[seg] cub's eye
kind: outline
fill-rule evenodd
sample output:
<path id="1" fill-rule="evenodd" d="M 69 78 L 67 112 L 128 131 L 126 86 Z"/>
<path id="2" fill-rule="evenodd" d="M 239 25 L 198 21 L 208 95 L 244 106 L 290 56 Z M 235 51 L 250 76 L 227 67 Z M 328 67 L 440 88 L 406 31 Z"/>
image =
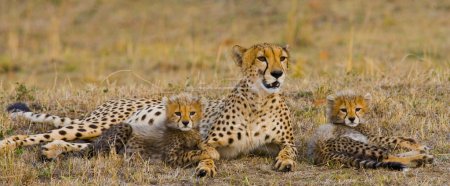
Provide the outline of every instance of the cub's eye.
<path id="1" fill-rule="evenodd" d="M 181 112 L 175 112 L 176 117 L 177 116 L 181 116 Z"/>
<path id="2" fill-rule="evenodd" d="M 196 114 L 196 112 L 190 112 L 191 117 L 192 116 Z"/>
<path id="3" fill-rule="evenodd" d="M 286 60 L 286 57 L 282 56 L 281 58 L 280 56 L 280 61 L 282 61 Z"/>
<path id="4" fill-rule="evenodd" d="M 264 62 L 266 62 L 266 58 L 263 56 L 259 57 L 257 57 L 258 60 Z"/>
<path id="5" fill-rule="evenodd" d="M 343 108 L 339 110 L 342 112 L 347 112 L 347 109 Z"/>
<path id="6" fill-rule="evenodd" d="M 361 110 L 361 108 L 356 108 L 355 111 L 357 112 Z"/>

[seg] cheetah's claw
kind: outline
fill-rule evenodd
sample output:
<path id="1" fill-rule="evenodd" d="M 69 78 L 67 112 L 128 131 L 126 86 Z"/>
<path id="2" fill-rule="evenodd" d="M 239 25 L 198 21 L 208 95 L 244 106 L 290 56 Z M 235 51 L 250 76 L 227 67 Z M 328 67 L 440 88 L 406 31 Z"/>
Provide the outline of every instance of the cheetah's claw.
<path id="1" fill-rule="evenodd" d="M 207 160 L 200 162 L 195 172 L 197 177 L 203 177 L 207 176 L 214 177 L 217 173 L 217 169 L 212 160 Z"/>
<path id="2" fill-rule="evenodd" d="M 280 158 L 277 158 L 274 165 L 274 169 L 281 172 L 289 172 L 294 171 L 294 170 L 296 166 L 296 162 L 294 160 L 288 159 L 281 160 Z"/>

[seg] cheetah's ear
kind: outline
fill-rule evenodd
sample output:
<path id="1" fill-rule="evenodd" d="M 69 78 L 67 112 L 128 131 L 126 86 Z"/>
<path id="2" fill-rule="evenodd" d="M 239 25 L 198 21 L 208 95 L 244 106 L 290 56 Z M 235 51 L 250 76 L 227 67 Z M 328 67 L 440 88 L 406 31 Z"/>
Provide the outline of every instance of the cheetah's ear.
<path id="1" fill-rule="evenodd" d="M 328 95 L 327 97 L 327 101 L 330 102 L 334 102 L 335 100 L 335 96 L 333 95 Z"/>
<path id="2" fill-rule="evenodd" d="M 282 48 L 285 52 L 289 53 L 289 48 L 290 48 L 288 44 L 287 44 L 283 47 Z"/>
<path id="3" fill-rule="evenodd" d="M 335 103 L 335 97 L 334 95 L 331 95 L 327 96 L 327 101 L 326 114 L 328 122 L 332 122 L 332 118 L 330 117 L 334 114 L 332 114 L 334 105 Z"/>
<path id="4" fill-rule="evenodd" d="M 165 105 L 169 102 L 169 98 L 167 97 L 163 97 L 162 100 L 162 104 Z"/>
<path id="5" fill-rule="evenodd" d="M 333 107 L 335 100 L 335 96 L 333 95 L 328 95 L 327 98 L 327 103 L 328 107 L 331 107 L 329 108 Z"/>
<path id="6" fill-rule="evenodd" d="M 247 49 L 241 46 L 237 45 L 235 45 L 234 47 L 233 45 L 232 51 L 232 55 L 233 59 L 238 66 L 241 67 L 243 62 L 243 58 L 242 60 L 244 54 L 247 50 Z"/>
<path id="7" fill-rule="evenodd" d="M 368 93 L 364 95 L 364 99 L 368 101 L 369 101 L 373 98 L 372 97 L 370 93 Z"/>
<path id="8" fill-rule="evenodd" d="M 372 99 L 372 97 L 370 93 L 368 93 L 364 95 L 364 99 L 366 102 L 370 102 Z"/>
<path id="9" fill-rule="evenodd" d="M 208 102 L 207 98 L 203 97 L 200 97 L 199 101 L 200 103 L 203 108 L 207 106 Z"/>

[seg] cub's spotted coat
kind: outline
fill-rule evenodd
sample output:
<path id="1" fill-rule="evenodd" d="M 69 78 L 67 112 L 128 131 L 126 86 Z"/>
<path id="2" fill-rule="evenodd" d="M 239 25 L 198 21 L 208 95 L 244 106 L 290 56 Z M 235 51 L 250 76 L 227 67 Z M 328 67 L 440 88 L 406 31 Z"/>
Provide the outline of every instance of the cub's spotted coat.
<path id="1" fill-rule="evenodd" d="M 115 152 L 132 154 L 137 152 L 142 157 L 148 158 L 151 157 L 157 157 L 170 164 L 176 166 L 182 166 L 188 164 L 193 164 L 203 159 L 211 158 L 206 153 L 197 148 L 201 141 L 201 137 L 199 129 L 199 123 L 203 114 L 203 100 L 186 93 L 183 93 L 169 98 L 163 98 L 163 103 L 165 106 L 167 118 L 163 128 L 159 131 L 157 130 L 153 131 L 153 135 L 143 136 L 133 134 L 131 125 L 126 123 L 122 123 L 115 125 L 108 129 L 98 138 L 91 144 L 71 143 L 59 140 L 54 141 L 48 144 L 43 147 L 43 152 L 46 158 L 56 158 L 61 152 L 77 151 L 81 151 L 81 154 L 90 157 L 94 156 L 100 153 L 109 153 L 113 148 Z"/>
<path id="2" fill-rule="evenodd" d="M 339 92 L 336 96 L 328 96 L 327 116 L 330 123 L 323 125 L 318 128 L 314 137 L 310 139 L 309 150 L 309 154 L 316 164 L 325 164 L 329 162 L 337 162 L 349 167 L 364 168 L 385 168 L 397 170 L 402 170 L 408 167 L 415 167 L 432 161 L 433 156 L 426 154 L 427 147 L 420 144 L 414 139 L 402 137 L 391 137 L 379 136 L 369 131 L 363 117 L 365 113 L 369 111 L 370 93 L 364 96 L 356 94 L 350 91 Z M 390 151 L 399 148 L 409 149 L 413 151 L 400 155 L 393 155 Z"/>

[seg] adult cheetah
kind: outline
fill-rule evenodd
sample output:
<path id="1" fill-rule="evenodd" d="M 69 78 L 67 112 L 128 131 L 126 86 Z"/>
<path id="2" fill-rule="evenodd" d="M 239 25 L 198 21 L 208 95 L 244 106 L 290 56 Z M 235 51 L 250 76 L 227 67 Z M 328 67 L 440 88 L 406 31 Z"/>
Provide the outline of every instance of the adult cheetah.
<path id="1" fill-rule="evenodd" d="M 196 170 L 197 176 L 215 176 L 216 168 L 213 160 L 224 158 L 234 158 L 241 154 L 245 154 L 262 147 L 274 147 L 278 154 L 275 159 L 274 168 L 279 171 L 293 171 L 296 165 L 297 150 L 294 146 L 294 137 L 290 116 L 290 112 L 280 91 L 286 77 L 289 58 L 287 47 L 264 43 L 245 48 L 237 45 L 232 48 L 233 59 L 240 68 L 244 76 L 227 97 L 218 101 L 209 101 L 205 106 L 205 112 L 201 124 L 201 133 L 204 138 L 203 142 L 200 146 L 211 158 L 201 160 Z M 57 126 L 63 125 L 63 127 L 42 134 L 32 135 L 19 135 L 10 137 L 0 141 L 0 149 L 11 149 L 19 146 L 30 145 L 57 140 L 62 140 L 66 141 L 78 139 L 87 139 L 99 136 L 103 131 L 120 122 L 129 123 L 135 132 L 141 135 L 151 134 L 156 129 L 162 126 L 166 117 L 166 110 L 160 99 L 124 99 L 110 101 L 99 107 L 84 119 L 77 120 L 45 114 L 36 114 L 24 109 L 23 105 L 17 104 L 7 109 L 15 116 L 22 116 L 36 122 L 50 122 Z"/>

